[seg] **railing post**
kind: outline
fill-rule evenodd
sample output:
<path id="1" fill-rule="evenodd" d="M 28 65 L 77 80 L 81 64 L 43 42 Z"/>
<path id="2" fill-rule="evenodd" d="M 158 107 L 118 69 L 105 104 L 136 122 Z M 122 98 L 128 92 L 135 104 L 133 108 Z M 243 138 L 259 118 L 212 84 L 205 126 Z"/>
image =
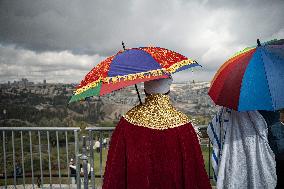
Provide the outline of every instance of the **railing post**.
<path id="1" fill-rule="evenodd" d="M 86 138 L 84 135 L 82 138 L 83 143 L 82 148 L 82 154 L 81 158 L 83 162 L 83 166 L 84 180 L 84 189 L 88 189 L 88 159 L 86 147 Z"/>
<path id="2" fill-rule="evenodd" d="M 43 177 L 43 173 L 42 160 L 42 156 L 41 152 L 42 154 L 41 149 L 41 135 L 39 130 L 38 132 L 38 137 L 39 151 L 40 165 L 40 175 L 41 173 L 40 177 L 40 181 L 37 182 L 39 182 L 38 185 L 42 188 L 43 188 L 43 184 L 44 182 Z"/>
<path id="3" fill-rule="evenodd" d="M 102 131 L 99 132 L 100 140 L 100 169 L 101 183 L 103 180 L 103 174 L 102 171 L 103 173 L 102 166 L 102 149 L 103 151 L 102 146 L 102 141 L 103 143 L 102 135 Z"/>
<path id="4" fill-rule="evenodd" d="M 51 157 L 50 144 L 49 131 L 47 131 L 47 137 L 48 151 L 48 160 L 49 174 L 49 181 L 50 189 L 52 189 L 52 181 L 51 166 Z"/>
<path id="5" fill-rule="evenodd" d="M 33 156 L 32 141 L 32 136 L 31 131 L 29 131 L 29 135 L 30 145 L 30 151 L 31 165 L 32 180 L 32 188 L 34 189 L 34 173 L 33 160 Z"/>
<path id="6" fill-rule="evenodd" d="M 74 130 L 75 140 L 75 149 L 76 165 L 76 179 L 77 189 L 80 189 L 81 188 L 80 169 L 79 155 L 78 138 L 78 134 L 77 130 Z"/>
<path id="7" fill-rule="evenodd" d="M 22 170 L 23 184 L 23 188 L 25 189 L 25 168 L 24 159 L 24 155 L 23 140 L 23 133 L 24 132 L 20 131 L 21 137 L 21 148 L 22 162 Z"/>
<path id="8" fill-rule="evenodd" d="M 13 170 L 14 182 L 14 186 L 16 189 L 17 181 L 17 177 L 15 165 L 15 151 L 14 136 L 14 131 L 12 131 L 12 143 L 13 157 Z"/>
<path id="9" fill-rule="evenodd" d="M 66 163 L 67 167 L 66 165 L 68 177 L 68 183 L 67 181 L 68 185 L 68 188 L 70 189 L 70 170 L 69 165 L 70 167 L 69 163 L 69 159 L 68 148 L 68 134 L 66 130 L 65 132 L 65 136 L 66 150 Z"/>
<path id="10" fill-rule="evenodd" d="M 209 136 L 208 138 L 208 165 L 209 179 L 211 178 L 211 147 L 210 144 L 211 146 L 210 141 L 211 143 Z"/>
<path id="11" fill-rule="evenodd" d="M 4 165 L 4 169 L 5 183 L 5 188 L 7 188 L 7 169 L 6 154 L 6 144 L 5 131 L 2 131 L 3 137 L 3 152 L 4 160 L 3 161 Z"/>
<path id="12" fill-rule="evenodd" d="M 94 147 L 93 136 L 93 131 L 91 130 L 89 130 L 89 143 L 90 157 L 90 161 L 89 159 L 90 165 L 91 181 L 92 185 L 92 189 L 95 189 L 95 180 L 94 165 L 94 152 L 93 145 Z"/>
<path id="13" fill-rule="evenodd" d="M 59 142 L 58 131 L 56 131 L 56 135 L 57 149 L 57 154 L 58 168 L 59 179 L 60 189 L 62 188 L 61 185 L 61 181 L 62 183 L 61 178 L 61 170 L 60 161 L 60 157 Z"/>

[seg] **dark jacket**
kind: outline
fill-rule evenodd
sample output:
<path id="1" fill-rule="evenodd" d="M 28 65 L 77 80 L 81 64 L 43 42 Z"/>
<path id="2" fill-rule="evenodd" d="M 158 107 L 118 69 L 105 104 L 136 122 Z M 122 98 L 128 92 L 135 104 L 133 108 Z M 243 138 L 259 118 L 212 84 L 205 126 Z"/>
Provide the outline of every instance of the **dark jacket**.
<path id="1" fill-rule="evenodd" d="M 280 121 L 280 112 L 278 111 L 272 112 L 274 111 L 259 111 L 259 112 L 264 118 L 265 119 L 268 126 L 268 138 L 269 144 L 274 153 L 275 153 L 276 159 L 279 158 L 283 159 L 284 155 L 284 126 Z"/>

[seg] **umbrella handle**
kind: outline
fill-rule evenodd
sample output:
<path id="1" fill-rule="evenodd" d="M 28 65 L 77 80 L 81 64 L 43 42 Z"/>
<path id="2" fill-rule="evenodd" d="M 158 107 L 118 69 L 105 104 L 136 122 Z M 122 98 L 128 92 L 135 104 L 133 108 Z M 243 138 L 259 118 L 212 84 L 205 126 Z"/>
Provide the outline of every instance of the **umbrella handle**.
<path id="1" fill-rule="evenodd" d="M 136 92 L 137 92 L 140 103 L 141 105 L 142 103 L 141 98 L 139 93 L 137 85 L 135 83 Z M 126 50 L 124 42 L 122 40 L 122 45 L 124 50 Z"/>

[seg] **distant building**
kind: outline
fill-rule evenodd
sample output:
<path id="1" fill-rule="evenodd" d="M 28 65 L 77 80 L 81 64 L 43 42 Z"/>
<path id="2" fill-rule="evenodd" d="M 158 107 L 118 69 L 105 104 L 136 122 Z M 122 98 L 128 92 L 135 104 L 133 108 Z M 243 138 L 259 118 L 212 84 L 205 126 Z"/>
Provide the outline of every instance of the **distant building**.
<path id="1" fill-rule="evenodd" d="M 23 87 L 26 88 L 28 85 L 28 79 L 26 78 L 22 78 L 22 79 L 19 84 Z"/>

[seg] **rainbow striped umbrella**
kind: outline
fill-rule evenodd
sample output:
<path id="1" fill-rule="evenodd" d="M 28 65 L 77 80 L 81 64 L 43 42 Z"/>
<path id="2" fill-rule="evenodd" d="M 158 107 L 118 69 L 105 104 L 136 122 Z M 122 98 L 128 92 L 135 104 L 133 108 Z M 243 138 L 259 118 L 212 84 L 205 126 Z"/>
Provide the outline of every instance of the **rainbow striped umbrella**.
<path id="1" fill-rule="evenodd" d="M 74 101 L 83 100 L 87 97 L 94 96 L 100 96 L 121 88 L 142 82 L 155 79 L 168 77 L 170 74 L 199 65 L 196 61 L 190 59 L 176 52 L 164 48 L 156 47 L 142 47 L 138 48 L 133 48 L 120 51 L 116 54 L 106 59 L 100 63 L 89 72 L 77 87 L 77 88 L 69 103 Z"/>
<path id="2" fill-rule="evenodd" d="M 216 104 L 240 111 L 261 110 L 267 110 L 272 111 L 284 108 L 284 39 L 279 40 L 274 40 L 261 44 L 257 39 L 258 45 L 256 46 L 247 48 L 237 53 L 231 58 L 223 64 L 216 74 L 212 82 L 208 94 Z"/>

